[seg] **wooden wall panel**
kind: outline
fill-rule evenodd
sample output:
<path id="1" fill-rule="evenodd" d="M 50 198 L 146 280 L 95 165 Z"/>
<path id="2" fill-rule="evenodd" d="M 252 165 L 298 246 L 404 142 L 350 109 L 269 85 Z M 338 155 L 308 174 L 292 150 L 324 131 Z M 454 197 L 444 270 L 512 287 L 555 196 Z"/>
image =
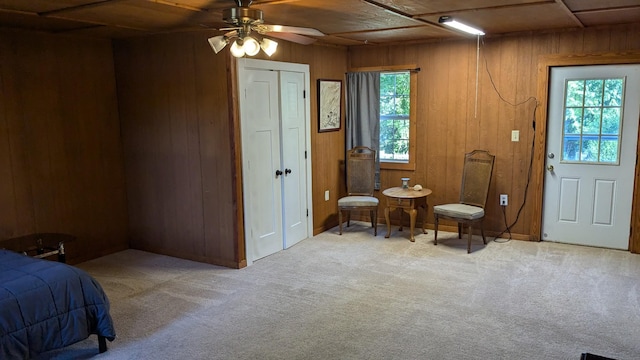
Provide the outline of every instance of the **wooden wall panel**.
<path id="1" fill-rule="evenodd" d="M 0 166 L 2 174 L 0 178 L 0 200 L 3 205 L 0 209 L 0 238 L 4 239 L 34 232 L 35 224 L 31 185 L 27 180 L 29 167 L 26 156 L 27 147 L 23 143 L 27 125 L 22 120 L 23 116 L 21 106 L 24 84 L 20 83 L 17 70 L 21 63 L 21 59 L 16 56 L 21 38 L 14 33 L 1 33 L 0 54 L 4 54 L 0 63 L 0 92 L 0 109 L 2 116 L 0 120 L 0 151 Z"/>
<path id="2" fill-rule="evenodd" d="M 508 142 L 512 152 L 511 172 L 508 178 L 527 178 L 533 139 L 533 127 L 532 123 L 536 104 L 535 97 L 520 94 L 512 99 L 514 113 L 513 126 L 508 132 L 507 137 L 509 137 L 511 129 L 519 131 L 519 142 Z M 516 89 L 527 89 L 535 87 L 535 78 L 537 65 L 532 50 L 533 46 L 532 42 L 518 42 L 517 53 L 513 64 L 520 70 L 516 72 Z M 506 218 L 510 219 L 509 224 L 513 223 L 520 209 L 520 205 L 524 202 L 525 184 L 510 182 L 507 186 L 510 206 L 505 209 Z M 516 233 L 521 233 L 529 226 L 530 214 L 524 207 L 519 220 L 511 230 Z M 503 222 L 499 226 L 504 224 L 504 215 Z"/>
<path id="3" fill-rule="evenodd" d="M 246 266 L 242 220 L 235 212 L 242 207 L 241 187 L 240 148 L 238 141 L 239 121 L 230 87 L 235 80 L 234 59 L 225 51 L 216 55 L 206 42 L 207 33 L 165 35 L 116 41 L 115 53 L 129 199 L 132 247 L 232 267 Z M 313 210 L 314 234 L 337 224 L 337 199 L 344 186 L 340 173 L 340 165 L 344 158 L 344 131 L 317 133 L 316 80 L 321 78 L 343 80 L 346 69 L 346 49 L 336 47 L 302 46 L 282 41 L 272 58 L 262 57 L 269 60 L 311 64 L 311 123 L 312 141 L 310 152 L 314 168 L 312 177 L 314 204 Z M 330 201 L 324 201 L 324 190 L 330 190 Z"/>
<path id="4" fill-rule="evenodd" d="M 124 177 L 111 44 L 108 40 L 85 39 L 21 32 L 1 31 L 0 35 L 2 106 L 2 117 L 0 131 L 3 175 L 0 179 L 0 189 L 3 206 L 0 210 L 0 239 L 41 232 L 61 232 L 76 236 L 78 240 L 67 245 L 67 258 L 71 264 L 127 248 L 127 219 Z"/>
<path id="5" fill-rule="evenodd" d="M 222 73 L 215 70 L 215 77 L 203 76 L 196 76 L 195 82 L 196 90 L 195 106 L 198 114 L 210 114 L 206 116 L 201 116 L 199 121 L 200 137 L 207 141 L 200 141 L 200 149 L 203 190 L 204 234 L 205 257 L 216 263 L 224 265 L 230 258 L 237 267 L 244 267 L 246 263 L 243 242 L 228 240 L 242 238 L 242 232 L 237 233 L 238 225 L 243 223 L 236 214 L 243 209 L 230 194 L 236 194 L 239 184 L 229 182 L 237 175 L 233 172 L 235 160 L 233 153 L 235 136 L 232 121 L 229 104 L 232 97 L 230 93 L 229 80 L 224 78 Z M 205 74 L 212 73 L 212 65 L 222 66 L 226 75 L 230 72 L 229 58 L 212 56 L 211 49 L 206 41 L 207 36 L 195 37 L 195 74 Z"/>
<path id="6" fill-rule="evenodd" d="M 232 267 L 240 267 L 245 255 L 239 253 L 236 231 L 237 220 L 234 211 L 237 205 L 233 196 L 232 137 L 229 115 L 227 73 L 227 59 L 223 56 L 216 57 L 207 43 L 205 34 L 174 34 L 117 41 L 115 47 L 116 70 L 127 178 L 131 244 L 135 248 Z"/>
<path id="7" fill-rule="evenodd" d="M 418 90 L 421 98 L 427 94 L 426 102 L 428 106 L 424 112 L 418 111 L 417 116 L 418 125 L 425 124 L 416 128 L 423 130 L 424 134 L 419 132 L 417 137 L 419 153 L 425 153 L 423 160 L 427 164 L 417 163 L 416 168 L 426 167 L 428 171 L 425 177 L 425 182 L 420 185 L 432 189 L 433 193 L 427 200 L 431 204 L 444 202 L 447 195 L 458 189 L 454 185 L 459 183 L 457 178 L 452 181 L 448 177 L 447 167 L 454 164 L 447 161 L 446 156 L 448 137 L 441 135 L 447 133 L 448 123 L 446 108 L 448 100 L 447 96 L 449 84 L 448 73 L 444 71 L 438 72 L 429 70 L 436 64 L 449 62 L 448 53 L 442 48 L 438 49 L 435 45 L 426 46 L 425 56 L 430 60 L 424 66 L 420 63 L 421 71 L 418 75 L 419 83 Z M 428 122 L 424 120 L 424 114 L 430 114 L 432 120 Z M 419 81 L 424 77 L 427 81 Z M 427 139 L 424 143 L 422 139 Z"/>
<path id="8" fill-rule="evenodd" d="M 419 89 L 417 138 L 418 146 L 416 177 L 427 179 L 423 185 L 434 190 L 428 201 L 433 204 L 457 200 L 461 174 L 463 154 L 477 148 L 487 149 L 497 157 L 488 201 L 486 226 L 493 235 L 505 230 L 505 222 L 498 201 L 498 194 L 509 194 L 509 205 L 506 210 L 507 224 L 519 220 L 512 229 L 514 238 L 530 239 L 537 225 L 530 219 L 533 213 L 532 200 L 541 194 L 532 192 L 532 183 L 525 200 L 525 192 L 534 138 L 533 119 L 536 101 L 530 99 L 537 96 L 537 65 L 539 56 L 550 54 L 579 54 L 595 52 L 616 52 L 640 49 L 640 43 L 637 39 L 638 23 L 613 27 L 539 34 L 529 33 L 515 36 L 485 37 L 480 47 L 480 64 L 477 118 L 475 116 L 476 38 L 408 45 L 409 51 L 403 45 L 375 47 L 371 46 L 352 47 L 349 51 L 349 68 L 416 63 L 422 70 L 418 76 Z M 382 176 L 382 188 L 396 186 L 396 179 L 408 173 L 399 171 L 386 171 Z M 510 140 L 512 130 L 520 130 L 520 142 Z M 524 202 L 523 209 L 518 218 L 518 210 Z M 494 89 L 489 72 L 499 93 Z"/>
<path id="9" fill-rule="evenodd" d="M 501 212 L 498 202 L 499 194 L 505 193 L 511 196 L 509 209 L 517 208 L 514 196 L 515 190 L 513 186 L 514 167 L 520 160 L 514 158 L 514 148 L 517 143 L 511 142 L 511 131 L 521 129 L 515 117 L 516 110 L 526 108 L 526 104 L 516 106 L 518 97 L 523 95 L 518 94 L 517 79 L 519 71 L 517 58 L 519 41 L 514 38 L 508 38 L 503 40 L 498 52 L 495 56 L 499 57 L 498 61 L 487 60 L 487 64 L 496 63 L 489 68 L 496 84 L 497 92 L 485 87 L 486 94 L 493 97 L 495 101 L 494 107 L 497 111 L 497 118 L 493 122 L 497 128 L 497 132 L 491 135 L 495 142 L 490 151 L 494 154 L 503 154 L 496 157 L 493 176 L 494 184 L 488 196 L 487 207 L 489 211 L 497 213 Z M 504 226 L 504 216 L 496 216 L 486 223 L 489 229 L 498 229 Z M 487 72 L 485 79 L 489 76 Z"/>

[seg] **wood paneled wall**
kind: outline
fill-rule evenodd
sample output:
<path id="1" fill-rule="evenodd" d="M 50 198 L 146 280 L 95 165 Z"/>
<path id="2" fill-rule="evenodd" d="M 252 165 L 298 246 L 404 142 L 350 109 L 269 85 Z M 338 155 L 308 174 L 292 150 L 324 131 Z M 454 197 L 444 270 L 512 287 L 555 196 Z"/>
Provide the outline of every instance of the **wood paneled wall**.
<path id="1" fill-rule="evenodd" d="M 476 149 L 485 149 L 497 156 L 488 201 L 485 227 L 493 235 L 505 230 L 505 221 L 498 203 L 499 194 L 509 194 L 509 204 L 506 213 L 506 222 L 510 224 L 519 219 L 511 230 L 514 238 L 529 239 L 532 232 L 532 197 L 541 196 L 531 192 L 531 185 L 525 202 L 525 193 L 532 152 L 534 131 L 533 124 L 537 90 L 537 65 L 539 56 L 551 54 L 577 54 L 603 52 L 620 52 L 640 49 L 640 23 L 613 27 L 539 34 L 530 33 L 516 36 L 486 37 L 480 42 L 480 55 L 477 59 L 477 39 L 381 47 L 366 46 L 352 47 L 349 51 L 349 68 L 417 64 L 421 71 L 418 76 L 417 155 L 416 172 L 386 171 L 381 175 L 382 188 L 398 185 L 400 177 L 409 177 L 434 191 L 429 200 L 430 204 L 456 201 L 458 194 L 464 153 Z M 510 140 L 512 130 L 520 130 L 520 142 Z M 476 99 L 476 66 L 478 66 L 478 86 Z M 433 220 L 431 212 L 428 219 Z"/>
<path id="2" fill-rule="evenodd" d="M 75 263 L 127 248 L 127 216 L 124 173 L 123 169 L 112 49 L 110 40 L 74 38 L 3 30 L 0 34 L 0 173 L 0 240 L 34 233 L 59 232 L 74 235 L 78 240 L 66 246 L 68 262 Z"/>
<path id="3" fill-rule="evenodd" d="M 235 141 L 239 127 L 239 120 L 233 109 L 233 95 L 229 89 L 235 71 L 228 50 L 216 55 L 205 40 L 212 34 L 196 33 L 165 35 L 115 41 L 115 61 L 125 157 L 130 223 L 131 247 L 232 267 L 246 266 L 242 219 L 235 211 L 242 207 L 240 169 L 235 168 L 240 156 L 240 144 Z M 312 100 L 312 138 L 311 153 L 314 166 L 313 181 L 314 198 L 323 200 L 314 202 L 314 224 L 336 223 L 337 195 L 342 187 L 338 175 L 339 158 L 343 158 L 344 136 L 342 132 L 317 134 L 316 102 Z M 270 60 L 311 64 L 311 100 L 316 98 L 315 78 L 343 79 L 346 69 L 346 48 L 303 46 L 281 42 L 278 51 Z M 329 189 L 334 196 L 330 202 L 324 202 L 324 189 Z"/>
<path id="4" fill-rule="evenodd" d="M 207 33 L 169 34 L 113 41 L 101 40 L 2 31 L 0 35 L 0 170 L 0 239 L 34 232 L 59 231 L 77 235 L 79 242 L 67 249 L 73 262 L 126 248 L 128 235 L 132 247 L 231 267 L 242 267 L 245 263 L 242 229 L 239 162 L 238 123 L 231 89 L 234 69 L 228 51 L 215 55 L 206 43 Z M 498 193 L 508 193 L 507 223 L 515 221 L 521 203 L 525 204 L 512 231 L 515 238 L 528 239 L 532 232 L 531 197 L 540 196 L 529 191 L 526 202 L 524 198 L 532 146 L 538 55 L 571 54 L 640 50 L 639 23 L 607 28 L 485 38 L 480 45 L 480 59 L 476 59 L 476 39 L 377 47 L 302 46 L 283 41 L 271 60 L 311 64 L 311 144 L 314 234 L 337 226 L 337 199 L 344 194 L 344 105 L 341 131 L 317 133 L 316 80 L 321 78 L 343 80 L 348 68 L 415 64 L 422 69 L 418 76 L 416 171 L 384 170 L 381 180 L 383 188 L 399 185 L 399 179 L 406 176 L 434 191 L 429 204 L 456 200 L 464 153 L 477 148 L 487 149 L 497 156 L 493 183 L 490 191 L 486 229 L 494 234 L 504 230 L 504 221 L 498 203 Z M 510 142 L 511 130 L 520 130 L 520 142 Z M 324 201 L 324 191 L 330 192 L 330 201 Z M 476 65 L 479 79 L 476 99 Z"/>
<path id="5" fill-rule="evenodd" d="M 234 211 L 236 205 L 233 198 L 232 139 L 230 130 L 226 57 L 215 57 L 203 34 L 174 34 L 115 41 L 115 62 L 127 184 L 131 247 L 149 251 L 232 267 L 239 267 L 244 256 L 239 250 L 235 232 L 237 220 Z"/>

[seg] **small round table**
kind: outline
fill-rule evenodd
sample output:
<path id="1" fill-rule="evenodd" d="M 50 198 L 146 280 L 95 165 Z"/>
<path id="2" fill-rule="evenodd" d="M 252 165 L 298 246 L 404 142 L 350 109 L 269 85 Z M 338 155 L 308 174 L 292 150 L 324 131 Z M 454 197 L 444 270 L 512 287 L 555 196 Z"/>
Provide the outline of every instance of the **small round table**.
<path id="1" fill-rule="evenodd" d="M 399 187 L 387 188 L 382 192 L 386 197 L 387 201 L 387 205 L 384 212 L 387 226 L 387 233 L 384 238 L 390 238 L 391 229 L 389 213 L 396 209 L 400 209 L 410 215 L 410 241 L 415 243 L 414 232 L 416 217 L 418 208 L 422 207 L 424 212 L 424 217 L 422 223 L 422 229 L 424 234 L 427 233 L 425 228 L 427 213 L 427 196 L 433 192 L 429 189 L 423 188 L 420 190 L 414 190 L 411 187 L 406 189 Z M 402 231 L 402 218 L 400 224 L 399 231 Z"/>

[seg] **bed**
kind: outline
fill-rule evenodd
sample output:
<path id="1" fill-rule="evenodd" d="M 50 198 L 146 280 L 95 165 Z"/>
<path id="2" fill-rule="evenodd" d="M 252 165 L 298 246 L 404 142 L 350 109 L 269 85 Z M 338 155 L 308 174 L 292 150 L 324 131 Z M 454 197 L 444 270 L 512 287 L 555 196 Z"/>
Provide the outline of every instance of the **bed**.
<path id="1" fill-rule="evenodd" d="M 106 351 L 106 340 L 113 341 L 116 335 L 109 311 L 109 301 L 100 284 L 83 270 L 58 262 L 34 258 L 13 251 L 0 249 L 0 359 L 27 359 L 48 351 L 62 348 L 83 340 L 94 334 L 98 336 L 100 353 Z"/>

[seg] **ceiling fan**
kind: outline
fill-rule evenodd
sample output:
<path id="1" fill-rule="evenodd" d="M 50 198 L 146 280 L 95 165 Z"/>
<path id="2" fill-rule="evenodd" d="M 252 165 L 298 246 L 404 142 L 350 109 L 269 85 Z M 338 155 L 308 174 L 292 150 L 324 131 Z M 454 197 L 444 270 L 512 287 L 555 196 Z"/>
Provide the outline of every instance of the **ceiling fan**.
<path id="1" fill-rule="evenodd" d="M 210 45 L 216 54 L 220 51 L 235 38 L 237 38 L 233 43 L 230 50 L 233 56 L 237 57 L 250 56 L 256 55 L 261 49 L 269 56 L 273 54 L 278 46 L 277 42 L 267 38 L 263 38 L 259 40 L 250 35 L 252 32 L 306 45 L 317 40 L 308 36 L 325 36 L 321 31 L 311 28 L 277 25 L 270 25 L 264 24 L 263 13 L 260 9 L 249 8 L 253 0 L 235 0 L 237 7 L 227 9 L 223 10 L 223 21 L 231 26 L 219 30 L 224 31 L 229 31 L 223 35 L 213 37 L 208 39 Z"/>

